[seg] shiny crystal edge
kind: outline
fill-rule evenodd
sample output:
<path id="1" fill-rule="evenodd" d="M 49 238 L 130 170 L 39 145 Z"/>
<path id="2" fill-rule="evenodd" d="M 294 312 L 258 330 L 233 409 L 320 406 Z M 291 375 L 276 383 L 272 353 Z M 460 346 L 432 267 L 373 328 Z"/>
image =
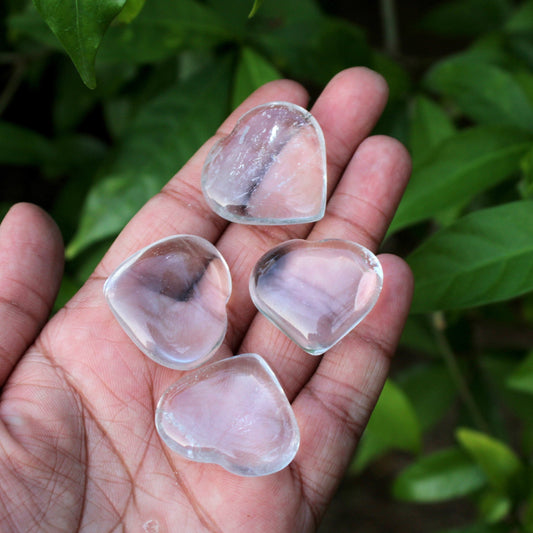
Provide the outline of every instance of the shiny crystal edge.
<path id="1" fill-rule="evenodd" d="M 205 459 L 193 458 L 186 447 L 181 446 L 168 436 L 162 428 L 162 424 L 163 410 L 160 408 L 169 393 L 171 393 L 180 382 L 179 380 L 168 387 L 161 396 L 158 402 L 155 413 L 155 421 L 156 429 L 160 437 L 169 448 L 184 458 L 192 462 L 208 464 L 217 464 L 229 472 L 244 477 L 260 477 L 276 473 L 287 467 L 295 457 L 300 445 L 300 431 L 291 405 L 277 377 L 264 358 L 258 354 L 252 353 L 247 353 L 234 356 L 234 358 L 247 357 L 256 359 L 281 391 L 289 407 L 288 411 L 294 430 L 294 434 L 292 444 L 294 448 L 294 454 L 284 462 L 279 464 L 277 468 L 273 469 L 266 469 L 261 473 L 254 472 L 249 469 L 234 464 L 225 458 L 218 462 Z M 228 360 L 224 359 L 206 366 L 213 367 Z"/>
<path id="2" fill-rule="evenodd" d="M 232 280 L 229 268 L 225 259 L 215 246 L 210 242 L 203 238 L 192 234 L 176 234 L 161 239 L 144 247 L 133 254 L 126 259 L 109 275 L 104 284 L 103 289 L 104 296 L 109 307 L 118 323 L 131 340 L 143 354 L 156 363 L 162 366 L 176 370 L 193 370 L 205 364 L 216 352 L 223 342 L 227 331 L 228 322 L 226 317 L 226 323 L 219 340 L 214 346 L 211 351 L 201 358 L 189 363 L 169 363 L 154 356 L 146 350 L 138 340 L 137 337 L 129 327 L 121 318 L 114 308 L 108 296 L 109 288 L 108 283 L 114 277 L 124 270 L 140 256 L 153 247 L 177 238 L 188 238 L 197 241 L 207 248 L 222 261 L 227 275 L 228 287 L 228 296 L 226 300 L 226 305 L 229 300 L 232 290 Z"/>
<path id="3" fill-rule="evenodd" d="M 323 175 L 324 193 L 322 197 L 320 211 L 314 216 L 295 218 L 280 218 L 276 219 L 266 218 L 251 219 L 248 217 L 227 213 L 220 205 L 215 202 L 206 194 L 205 185 L 205 168 L 212 157 L 217 151 L 219 146 L 232 132 L 216 142 L 209 152 L 202 168 L 201 183 L 201 188 L 205 199 L 210 208 L 219 216 L 231 222 L 247 225 L 291 225 L 315 222 L 321 220 L 325 214 L 327 199 L 327 169 L 326 148 L 324 135 L 321 126 L 313 115 L 306 109 L 294 103 L 283 101 L 275 101 L 259 105 L 254 107 L 241 116 L 232 130 L 238 127 L 240 122 L 244 120 L 249 113 L 254 112 L 259 109 L 277 106 L 282 106 L 296 110 L 303 114 L 316 131 L 319 140 L 323 169 Z"/>
<path id="4" fill-rule="evenodd" d="M 372 300 L 372 304 L 367 312 L 360 317 L 358 321 L 335 342 L 323 348 L 315 350 L 305 348 L 293 338 L 279 327 L 275 320 L 271 317 L 267 311 L 256 298 L 255 294 L 254 281 L 255 265 L 252 271 L 249 280 L 249 291 L 253 304 L 260 312 L 264 316 L 279 330 L 288 338 L 301 349 L 307 353 L 314 356 L 320 356 L 336 345 L 360 324 L 372 310 L 378 299 L 383 286 L 383 272 L 381 264 L 377 256 L 365 247 L 353 241 L 342 239 L 330 238 L 314 241 L 307 241 L 304 239 L 294 239 L 286 241 L 273 248 L 280 248 L 295 242 L 306 242 L 314 244 L 325 242 L 341 242 L 349 245 L 361 251 L 376 273 L 378 277 L 379 283 L 376 294 Z M 263 257 L 270 253 L 272 249 L 261 256 L 256 263 L 257 264 L 262 261 Z"/>

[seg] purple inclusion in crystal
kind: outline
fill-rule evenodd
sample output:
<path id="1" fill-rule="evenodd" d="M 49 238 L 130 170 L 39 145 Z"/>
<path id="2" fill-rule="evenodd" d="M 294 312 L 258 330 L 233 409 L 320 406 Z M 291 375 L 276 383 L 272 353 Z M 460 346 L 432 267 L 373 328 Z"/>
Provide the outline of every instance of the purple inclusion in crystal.
<path id="1" fill-rule="evenodd" d="M 342 339 L 370 312 L 378 298 L 382 287 L 383 275 L 380 263 L 373 253 L 362 246 L 349 241 L 334 239 L 312 242 L 296 239 L 284 243 L 274 248 L 261 257 L 254 268 L 250 280 L 250 291 L 254 304 L 275 325 L 304 350 L 313 355 L 322 354 Z"/>
<path id="2" fill-rule="evenodd" d="M 285 102 L 274 102 L 253 108 L 240 119 L 232 132 L 213 147 L 206 160 L 202 174 L 202 190 L 209 205 L 220 216 L 234 222 L 265 225 L 302 223 L 316 221 L 323 217 L 326 203 L 326 159 L 324 138 L 318 123 L 308 111 L 294 104 Z"/>
<path id="3" fill-rule="evenodd" d="M 255 354 L 245 354 L 219 361 L 190 372 L 166 390 L 159 401 L 156 412 L 156 427 L 163 441 L 173 450 L 184 457 L 198 462 L 215 463 L 231 472 L 244 476 L 260 476 L 274 473 L 282 469 L 292 461 L 299 447 L 299 431 L 293 411 L 276 377 L 263 358 Z"/>
<path id="4" fill-rule="evenodd" d="M 104 293 L 110 307 L 121 326 L 138 347 L 157 363 L 171 368 L 184 370 L 197 367 L 208 360 L 223 341 L 227 327 L 226 305 L 231 292 L 231 278 L 227 264 L 216 248 L 206 240 L 193 235 L 177 235 L 157 242 L 141 250 L 122 263 L 105 283 Z"/>

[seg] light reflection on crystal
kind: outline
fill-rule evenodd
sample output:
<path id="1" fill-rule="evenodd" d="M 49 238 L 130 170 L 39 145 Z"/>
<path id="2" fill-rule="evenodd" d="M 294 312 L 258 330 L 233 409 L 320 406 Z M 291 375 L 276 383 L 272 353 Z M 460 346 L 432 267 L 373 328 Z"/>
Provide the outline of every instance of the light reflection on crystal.
<path id="1" fill-rule="evenodd" d="M 119 266 L 105 283 L 104 293 L 110 307 L 121 326 L 140 349 L 157 363 L 176 369 L 190 369 L 200 365 L 210 358 L 223 341 L 227 327 L 226 305 L 231 291 L 231 279 L 226 262 L 214 246 L 200 237 L 188 235 L 178 235 L 161 240 L 136 253 Z"/>
<path id="2" fill-rule="evenodd" d="M 277 379 L 263 358 L 256 354 L 245 354 L 217 362 L 188 373 L 166 391 L 160 399 L 156 412 L 156 427 L 163 441 L 173 450 L 184 457 L 198 462 L 215 463 L 234 473 L 245 476 L 258 476 L 267 475 L 281 470 L 291 462 L 297 452 L 299 444 L 299 430 L 291 407 Z"/>
<path id="3" fill-rule="evenodd" d="M 257 308 L 282 331 L 305 351 L 314 355 L 320 355 L 333 346 L 355 327 L 371 310 L 378 298 L 382 285 L 383 274 L 378 260 L 369 250 L 353 242 L 335 239 L 312 242 L 297 239 L 283 243 L 266 253 L 256 264 L 250 280 L 250 293 Z"/>
<path id="4" fill-rule="evenodd" d="M 315 221 L 323 217 L 326 203 L 326 159 L 324 138 L 319 125 L 309 112 L 297 105 L 285 102 L 274 102 L 254 108 L 243 116 L 230 134 L 215 145 L 207 157 L 202 174 L 202 188 L 208 204 L 217 214 L 231 221 L 247 224 L 290 224 Z"/>

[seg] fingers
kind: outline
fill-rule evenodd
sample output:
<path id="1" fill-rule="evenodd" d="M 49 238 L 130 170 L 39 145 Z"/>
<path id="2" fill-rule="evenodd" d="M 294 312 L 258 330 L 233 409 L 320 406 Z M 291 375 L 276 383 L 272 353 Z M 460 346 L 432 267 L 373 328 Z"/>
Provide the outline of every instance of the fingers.
<path id="1" fill-rule="evenodd" d="M 344 176 L 328 205 L 325 217 L 315 227 L 309 238 L 313 240 L 319 240 L 332 237 L 352 240 L 376 252 L 387 230 L 402 196 L 411 172 L 411 163 L 409 154 L 402 144 L 391 138 L 383 136 L 374 136 L 365 140 L 358 149 L 347 168 Z"/>
<path id="2" fill-rule="evenodd" d="M 14 366 L 30 344 L 35 340 L 50 312 L 60 284 L 63 268 L 63 249 L 62 238 L 56 225 L 48 215 L 36 206 L 29 204 L 18 204 L 11 208 L 0 226 L 0 386 L 4 384 Z"/>
<path id="3" fill-rule="evenodd" d="M 331 349 L 322 359 L 314 375 L 299 394 L 293 404 L 301 431 L 301 446 L 296 458 L 296 468 L 306 488 L 308 503 L 315 518 L 322 514 L 348 465 L 355 448 L 385 381 L 388 372 L 390 359 L 395 350 L 409 310 L 413 285 L 410 270 L 402 260 L 394 256 L 387 255 L 380 257 L 384 270 L 384 286 L 376 307 L 358 327 L 338 345 Z"/>
<path id="4" fill-rule="evenodd" d="M 325 217 L 315 225 L 308 237 L 309 241 L 327 238 L 340 238 L 357 242 L 371 249 L 375 252 L 393 216 L 409 177 L 410 169 L 410 158 L 404 147 L 397 141 L 389 137 L 375 136 L 367 139 L 360 145 L 349 164 L 342 179 L 335 190 L 328 204 Z M 268 361 L 278 375 L 288 397 L 292 400 L 308 380 L 319 362 L 318 358 L 306 354 L 261 315 L 256 315 L 240 350 L 241 353 L 256 352 L 266 357 Z"/>
<path id="5" fill-rule="evenodd" d="M 235 110 L 224 122 L 216 135 L 203 145 L 189 161 L 172 179 L 159 194 L 152 198 L 124 229 L 96 271 L 95 275 L 106 277 L 125 259 L 134 252 L 164 237 L 176 234 L 192 234 L 200 236 L 212 242 L 216 241 L 228 223 L 213 212 L 204 200 L 200 185 L 202 167 L 206 157 L 213 144 L 220 138 L 226 136 L 233 128 L 238 119 L 247 111 L 253 107 L 274 100 L 284 100 L 305 106 L 308 98 L 306 91 L 297 83 L 287 80 L 279 80 L 265 85 L 256 91 Z"/>
<path id="6" fill-rule="evenodd" d="M 311 111 L 323 129 L 327 153 L 329 194 L 336 187 L 341 175 L 357 147 L 370 132 L 377 121 L 385 105 L 387 96 L 387 86 L 382 77 L 366 68 L 354 68 L 342 72 L 332 79 L 318 99 Z M 227 260 L 233 279 L 233 294 L 228 306 L 230 322 L 227 339 L 228 344 L 235 350 L 255 313 L 248 291 L 249 277 L 254 264 L 261 255 L 274 245 L 292 238 L 304 237 L 309 233 L 310 225 L 278 226 L 248 226 L 232 224 L 225 232 L 216 245 Z"/>

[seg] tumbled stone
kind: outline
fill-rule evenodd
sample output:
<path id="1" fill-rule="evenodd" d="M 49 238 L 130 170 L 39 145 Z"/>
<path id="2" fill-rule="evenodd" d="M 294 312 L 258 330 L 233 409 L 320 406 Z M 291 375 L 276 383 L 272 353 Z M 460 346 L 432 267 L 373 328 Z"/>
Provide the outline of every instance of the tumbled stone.
<path id="1" fill-rule="evenodd" d="M 156 408 L 156 427 L 160 436 L 169 447 L 180 455 L 193 461 L 218 464 L 229 471 L 242 476 L 260 476 L 274 473 L 282 469 L 292 461 L 299 447 L 299 431 L 293 411 L 276 377 L 264 359 L 256 354 L 244 354 L 219 361 L 188 373 L 164 392 Z"/>
<path id="2" fill-rule="evenodd" d="M 253 108 L 240 119 L 231 133 L 216 144 L 207 157 L 202 174 L 202 190 L 209 205 L 217 214 L 228 220 L 245 224 L 273 225 L 278 224 L 291 224 L 315 221 L 323 217 L 326 203 L 326 158 L 324 138 L 319 124 L 307 110 L 289 102 L 274 102 Z"/>
<path id="3" fill-rule="evenodd" d="M 250 280 L 250 291 L 254 304 L 266 317 L 299 346 L 310 354 L 319 355 L 331 348 L 353 329 L 370 311 L 376 302 L 381 291 L 383 275 L 379 261 L 369 250 L 353 242 L 335 239 L 312 242 L 296 239 L 284 243 L 274 248 L 261 257 L 254 268 Z"/>
<path id="4" fill-rule="evenodd" d="M 231 277 L 225 260 L 213 245 L 200 237 L 189 235 L 178 235 L 161 240 L 141 250 L 122 263 L 104 284 L 104 293 L 108 303 L 117 320 L 136 345 L 148 356 L 159 364 L 176 369 L 189 369 L 201 365 L 210 358 L 223 341 L 227 327 L 226 305 L 231 292 Z"/>

